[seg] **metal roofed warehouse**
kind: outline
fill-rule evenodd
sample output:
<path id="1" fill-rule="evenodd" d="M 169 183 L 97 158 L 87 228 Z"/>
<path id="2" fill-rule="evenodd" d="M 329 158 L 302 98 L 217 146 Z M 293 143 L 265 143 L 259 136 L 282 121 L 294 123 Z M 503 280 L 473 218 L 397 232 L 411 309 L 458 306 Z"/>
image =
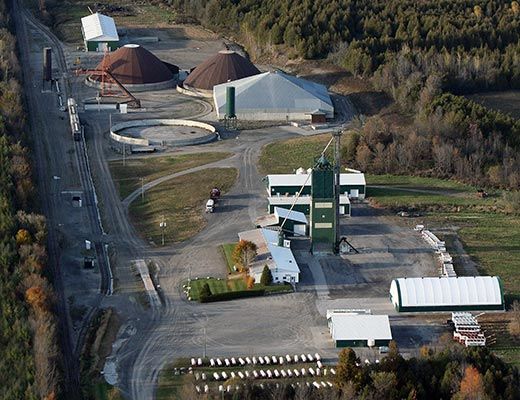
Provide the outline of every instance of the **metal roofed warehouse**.
<path id="1" fill-rule="evenodd" d="M 277 72 L 267 72 L 231 82 L 221 84 L 214 87 L 213 94 L 217 117 L 223 120 L 226 112 L 226 87 L 235 87 L 235 111 L 237 119 L 250 120 L 309 120 L 313 112 L 323 112 L 327 118 L 334 118 L 334 108 L 330 96 L 326 87 L 322 85 L 276 71 Z"/>
<path id="2" fill-rule="evenodd" d="M 467 311 L 476 310 L 504 310 L 504 296 L 500 278 L 493 276 L 476 276 L 474 277 L 436 277 L 414 278 L 399 278 L 392 281 L 390 289 L 390 297 L 395 309 L 400 312 Z"/>
<path id="3" fill-rule="evenodd" d="M 364 312 L 355 312 L 352 310 L 327 310 L 327 321 L 332 338 L 336 347 L 348 347 L 387 346 L 392 338 L 388 315 L 374 315 Z"/>

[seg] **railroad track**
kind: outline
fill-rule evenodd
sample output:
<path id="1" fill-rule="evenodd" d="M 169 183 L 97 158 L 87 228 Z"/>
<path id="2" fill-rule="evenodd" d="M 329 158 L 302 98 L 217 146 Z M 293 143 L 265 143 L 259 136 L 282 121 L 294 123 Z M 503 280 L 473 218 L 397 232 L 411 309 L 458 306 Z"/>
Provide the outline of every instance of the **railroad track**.
<path id="1" fill-rule="evenodd" d="M 93 236 L 98 237 L 95 241 L 95 246 L 98 264 L 101 272 L 101 278 L 100 293 L 104 295 L 111 295 L 113 290 L 112 285 L 112 275 L 110 269 L 108 255 L 105 247 L 100 239 L 104 233 L 97 203 L 97 199 L 90 169 L 85 138 L 75 142 L 75 151 L 77 158 L 80 178 L 86 197 L 86 203 L 88 211 L 90 224 L 93 229 Z M 61 43 L 49 29 L 49 28 L 33 16 L 27 9 L 20 7 L 19 9 L 27 21 L 35 28 L 42 32 L 45 37 L 54 45 L 54 52 L 57 59 L 60 71 L 62 71 L 62 91 L 65 98 L 64 103 L 71 96 L 70 89 L 70 83 L 68 77 L 69 72 L 67 63 Z"/>
<path id="2" fill-rule="evenodd" d="M 53 217 L 59 206 L 52 191 L 47 184 L 51 178 L 48 171 L 47 150 L 52 145 L 49 138 L 44 135 L 34 134 L 34 149 L 37 174 L 42 200 L 42 208 L 45 215 L 49 218 L 48 243 L 49 264 L 53 271 L 53 281 L 57 294 L 57 313 L 59 317 L 60 343 L 63 356 L 63 364 L 65 399 L 81 399 L 79 359 L 92 318 L 98 311 L 105 296 L 112 294 L 113 286 L 113 280 L 106 246 L 103 240 L 104 231 L 102 225 L 88 159 L 86 143 L 83 136 L 82 141 L 74 141 L 79 176 L 84 192 L 88 216 L 92 231 L 94 245 L 97 261 L 101 274 L 100 293 L 90 311 L 84 319 L 75 343 L 71 335 L 72 325 L 65 296 L 63 279 L 59 263 L 60 253 L 56 228 Z M 48 28 L 39 21 L 21 4 L 20 0 L 14 0 L 12 11 L 20 47 L 22 60 L 21 64 L 24 72 L 24 90 L 26 94 L 29 111 L 29 120 L 34 133 L 38 131 L 42 122 L 40 106 L 37 99 L 29 94 L 37 87 L 32 87 L 30 44 L 30 37 L 29 26 L 40 33 L 46 40 L 52 44 L 57 65 L 61 73 L 60 80 L 63 82 L 60 95 L 64 104 L 71 95 L 71 89 L 67 62 L 61 43 Z M 70 140 L 74 140 L 70 134 Z"/>

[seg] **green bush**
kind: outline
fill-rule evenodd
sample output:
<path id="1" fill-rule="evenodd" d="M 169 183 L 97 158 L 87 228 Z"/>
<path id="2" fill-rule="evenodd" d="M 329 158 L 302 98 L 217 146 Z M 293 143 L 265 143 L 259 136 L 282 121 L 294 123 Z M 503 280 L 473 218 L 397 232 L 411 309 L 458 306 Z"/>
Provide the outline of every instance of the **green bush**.
<path id="1" fill-rule="evenodd" d="M 205 302 L 204 300 L 212 296 L 211 290 L 208 283 L 204 283 L 204 284 L 201 289 L 199 295 L 200 300 L 201 298 L 201 302 Z"/>
<path id="2" fill-rule="evenodd" d="M 260 283 L 265 286 L 267 286 L 271 285 L 273 281 L 273 277 L 271 271 L 267 265 L 265 265 L 261 276 Z"/>
<path id="3" fill-rule="evenodd" d="M 231 300 L 240 298 L 255 297 L 263 296 L 265 293 L 265 289 L 252 289 L 254 290 L 233 291 L 215 294 L 208 296 L 202 296 L 202 293 L 199 298 L 199 302 L 204 303 Z"/>

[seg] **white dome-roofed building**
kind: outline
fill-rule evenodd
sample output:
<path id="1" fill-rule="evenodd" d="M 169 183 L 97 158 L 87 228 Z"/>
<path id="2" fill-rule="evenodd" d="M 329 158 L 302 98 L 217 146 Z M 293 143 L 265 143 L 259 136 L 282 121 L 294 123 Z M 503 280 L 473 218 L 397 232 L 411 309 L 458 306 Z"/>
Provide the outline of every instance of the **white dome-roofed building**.
<path id="1" fill-rule="evenodd" d="M 399 312 L 472 311 L 485 310 L 504 310 L 504 296 L 500 278 L 495 276 L 475 276 L 473 277 L 435 277 L 413 278 L 399 278 L 392 281 L 390 289 L 390 297 L 395 309 Z"/>
<path id="2" fill-rule="evenodd" d="M 275 72 L 267 72 L 215 86 L 213 90 L 213 96 L 218 119 L 225 118 L 227 100 L 226 93 L 227 87 L 235 87 L 235 113 L 238 119 L 247 120 L 310 120 L 312 115 L 320 114 L 328 118 L 334 118 L 334 107 L 330 96 L 325 86 L 277 71 Z"/>

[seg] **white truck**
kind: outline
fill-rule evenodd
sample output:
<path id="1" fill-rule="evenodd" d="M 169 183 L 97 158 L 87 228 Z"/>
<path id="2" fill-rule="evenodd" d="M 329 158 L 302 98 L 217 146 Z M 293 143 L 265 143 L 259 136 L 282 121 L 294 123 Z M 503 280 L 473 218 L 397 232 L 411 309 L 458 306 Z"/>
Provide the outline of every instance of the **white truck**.
<path id="1" fill-rule="evenodd" d="M 215 203 L 213 199 L 209 199 L 206 204 L 206 212 L 212 213 L 214 210 L 214 205 Z"/>

